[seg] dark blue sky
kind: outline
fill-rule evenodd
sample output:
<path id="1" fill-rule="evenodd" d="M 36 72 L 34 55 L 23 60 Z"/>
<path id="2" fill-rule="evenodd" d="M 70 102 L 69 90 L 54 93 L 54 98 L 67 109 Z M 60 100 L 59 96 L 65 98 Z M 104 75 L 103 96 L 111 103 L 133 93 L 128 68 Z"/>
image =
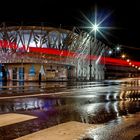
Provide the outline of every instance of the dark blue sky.
<path id="1" fill-rule="evenodd" d="M 56 27 L 60 25 L 61 23 L 62 28 L 67 28 L 75 26 L 78 27 L 82 26 L 86 26 L 86 21 L 83 17 L 81 13 L 84 13 L 91 21 L 93 15 L 94 17 L 95 4 L 100 17 L 102 17 L 106 14 L 111 13 L 109 17 L 107 18 L 103 24 L 110 26 L 116 27 L 118 29 L 109 30 L 105 32 L 104 32 L 110 43 L 115 44 L 121 44 L 125 46 L 125 51 L 126 49 L 129 53 L 130 51 L 133 56 L 139 57 L 139 50 L 132 49 L 128 49 L 127 46 L 129 47 L 139 48 L 139 24 L 140 26 L 139 17 L 140 17 L 139 12 L 140 14 L 139 1 L 137 0 L 132 1 L 124 0 L 62 0 L 64 1 L 58 0 L 41 0 L 37 1 L 33 0 L 22 0 L 17 3 L 13 3 L 13 1 L 7 3 L 6 1 L 1 4 L 0 13 L 0 21 L 3 22 L 28 24 L 27 23 L 34 25 L 35 24 L 39 24 L 43 23 L 45 25 L 56 26 Z M 101 36 L 98 37 L 102 40 Z"/>

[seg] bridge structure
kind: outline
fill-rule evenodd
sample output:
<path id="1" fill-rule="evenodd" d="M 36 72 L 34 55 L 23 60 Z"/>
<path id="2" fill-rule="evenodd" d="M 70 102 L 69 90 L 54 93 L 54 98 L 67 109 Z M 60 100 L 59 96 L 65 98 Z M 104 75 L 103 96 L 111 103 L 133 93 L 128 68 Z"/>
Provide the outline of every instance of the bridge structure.
<path id="1" fill-rule="evenodd" d="M 80 80 L 103 80 L 105 76 L 105 71 L 104 73 L 105 65 L 105 58 L 108 54 L 104 51 L 108 49 L 108 46 L 87 33 L 79 30 L 79 29 L 74 27 L 72 30 L 69 30 L 60 28 L 39 26 L 2 26 L 0 29 L 0 80 L 4 80 L 27 81 L 31 81 L 62 80 L 67 80 L 71 79 Z"/>

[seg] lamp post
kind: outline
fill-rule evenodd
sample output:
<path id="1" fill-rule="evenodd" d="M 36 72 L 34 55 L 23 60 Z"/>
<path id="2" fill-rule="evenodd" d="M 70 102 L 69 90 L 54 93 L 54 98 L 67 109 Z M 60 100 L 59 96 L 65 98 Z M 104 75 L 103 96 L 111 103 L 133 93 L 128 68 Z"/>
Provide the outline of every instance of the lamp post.
<path id="1" fill-rule="evenodd" d="M 91 82 L 92 78 L 92 68 L 91 55 L 91 39 L 90 42 L 90 48 L 89 52 L 90 56 L 89 67 L 89 75 L 90 73 L 89 77 L 90 75 L 89 79 Z"/>
<path id="2" fill-rule="evenodd" d="M 92 81 L 92 62 L 91 58 L 92 52 L 92 46 L 91 46 L 92 44 L 92 40 L 90 40 L 89 53 L 90 57 L 89 66 L 89 80 Z M 92 31 L 90 32 L 94 32 L 94 42 L 96 45 L 96 33 L 99 29 L 98 23 L 97 25 L 96 23 L 92 25 Z"/>
<path id="3" fill-rule="evenodd" d="M 96 46 L 96 32 L 97 32 L 106 40 L 107 40 L 106 36 L 102 33 L 102 30 L 105 29 L 113 29 L 113 27 L 110 27 L 102 26 L 105 21 L 110 15 L 110 13 L 103 17 L 102 15 L 100 16 L 98 16 L 97 9 L 96 5 L 95 7 L 94 18 L 92 15 L 92 20 L 90 20 L 87 16 L 82 13 L 83 17 L 87 20 L 90 25 L 91 26 L 85 27 L 83 28 L 87 28 L 91 30 L 90 31 L 89 33 L 95 32 L 94 33 L 94 42 Z M 92 53 L 92 44 L 93 44 L 91 40 L 90 39 L 89 52 L 89 56 L 90 54 L 89 60 L 90 58 L 89 63 L 89 79 L 91 82 L 92 78 L 92 61 L 91 57 Z"/>

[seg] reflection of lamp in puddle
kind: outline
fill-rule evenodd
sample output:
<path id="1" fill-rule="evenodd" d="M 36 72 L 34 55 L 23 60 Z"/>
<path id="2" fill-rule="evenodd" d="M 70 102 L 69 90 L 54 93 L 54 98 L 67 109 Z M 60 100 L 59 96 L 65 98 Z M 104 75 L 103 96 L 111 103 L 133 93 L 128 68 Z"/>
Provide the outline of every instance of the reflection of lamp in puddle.
<path id="1" fill-rule="evenodd" d="M 117 100 L 119 93 L 115 93 L 114 96 L 114 100 Z"/>
<path id="2" fill-rule="evenodd" d="M 109 92 L 106 96 L 106 97 L 107 102 L 110 98 L 111 93 Z"/>
<path id="3" fill-rule="evenodd" d="M 107 113 L 110 113 L 110 108 L 111 102 L 107 102 L 105 105 L 105 110 L 106 108 Z"/>
<path id="4" fill-rule="evenodd" d="M 125 95 L 125 91 L 121 91 L 120 95 L 120 99 L 123 100 Z"/>
<path id="5" fill-rule="evenodd" d="M 114 110 L 117 114 L 117 116 L 119 116 L 118 105 L 119 102 L 117 101 L 113 103 L 113 106 Z"/>

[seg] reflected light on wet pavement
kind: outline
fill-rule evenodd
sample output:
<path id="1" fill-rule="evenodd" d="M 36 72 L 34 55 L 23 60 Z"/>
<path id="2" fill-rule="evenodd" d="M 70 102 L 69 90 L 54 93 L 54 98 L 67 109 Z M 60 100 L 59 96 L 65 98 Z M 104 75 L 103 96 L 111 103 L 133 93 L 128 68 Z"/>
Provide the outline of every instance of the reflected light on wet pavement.
<path id="1" fill-rule="evenodd" d="M 95 140 L 131 140 L 136 136 L 140 134 L 140 122 L 139 117 L 140 119 L 140 113 L 137 114 L 133 115 L 132 115 L 125 117 L 120 118 L 120 117 L 117 119 L 104 124 L 103 126 L 96 128 L 90 131 L 87 137 L 90 137 L 94 139 Z"/>
<path id="2" fill-rule="evenodd" d="M 124 79 L 122 80 L 107 81 L 97 82 L 89 82 L 65 83 L 61 83 L 65 88 L 60 91 L 50 92 L 50 94 L 46 88 L 45 90 L 48 94 L 40 92 L 41 95 L 43 94 L 44 96 L 40 96 L 28 97 L 23 93 L 18 94 L 18 91 L 16 94 L 17 98 L 8 98 L 3 99 L 0 96 L 0 114 L 11 113 L 21 113 L 27 115 L 32 115 L 37 117 L 36 119 L 30 120 L 24 122 L 20 122 L 15 124 L 8 125 L 0 128 L 0 139 L 4 139 L 9 140 L 22 137 L 35 132 L 56 126 L 56 125 L 73 121 L 89 124 L 97 127 L 90 130 L 82 137 L 77 140 L 81 140 L 87 137 L 96 140 L 133 140 L 133 138 L 139 135 L 140 129 L 140 87 L 139 89 L 140 84 L 139 79 Z M 34 83 L 32 89 L 30 86 L 24 87 L 24 92 L 30 88 L 31 90 L 31 96 L 34 91 L 35 83 Z M 45 83 L 40 84 L 44 87 L 46 87 Z M 37 91 L 38 95 L 40 90 L 38 86 Z M 22 95 L 22 99 L 17 97 Z M 3 92 L 0 94 L 6 96 Z M 12 93 L 9 94 L 12 96 Z M 59 85 L 59 83 L 56 84 Z M 4 90 L 1 91 L 4 92 Z"/>

